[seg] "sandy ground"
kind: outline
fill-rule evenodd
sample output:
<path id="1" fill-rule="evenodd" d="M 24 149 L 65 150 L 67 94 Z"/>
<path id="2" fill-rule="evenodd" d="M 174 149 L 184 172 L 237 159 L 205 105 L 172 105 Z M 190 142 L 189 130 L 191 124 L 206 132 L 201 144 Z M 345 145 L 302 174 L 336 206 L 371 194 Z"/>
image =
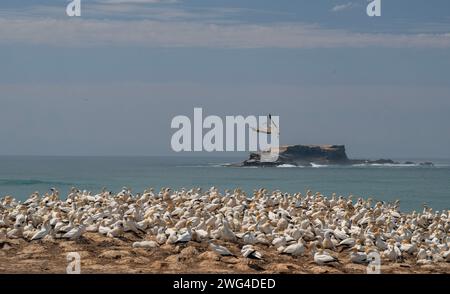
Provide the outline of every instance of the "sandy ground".
<path id="1" fill-rule="evenodd" d="M 304 256 L 297 258 L 285 255 L 281 255 L 273 249 L 262 246 L 254 246 L 265 255 L 263 260 L 248 259 L 241 256 L 239 244 L 228 244 L 221 242 L 217 243 L 228 247 L 237 257 L 222 257 L 217 255 L 209 249 L 208 244 L 203 244 L 191 242 L 174 246 L 166 245 L 153 249 L 132 248 L 132 242 L 142 240 L 130 233 L 119 239 L 111 239 L 87 232 L 79 241 L 39 241 L 29 242 L 22 240 L 9 240 L 0 243 L 0 273 L 66 273 L 67 262 L 66 257 L 68 252 L 78 252 L 81 257 L 81 273 L 88 273 L 296 273 L 366 273 L 366 266 L 348 263 L 348 252 L 343 252 L 338 255 L 340 263 L 324 266 L 319 266 L 314 263 L 309 252 Z M 381 273 L 445 273 L 450 274 L 450 263 L 444 263 L 418 266 L 411 260 L 406 260 L 401 263 L 390 263 L 382 260 Z"/>

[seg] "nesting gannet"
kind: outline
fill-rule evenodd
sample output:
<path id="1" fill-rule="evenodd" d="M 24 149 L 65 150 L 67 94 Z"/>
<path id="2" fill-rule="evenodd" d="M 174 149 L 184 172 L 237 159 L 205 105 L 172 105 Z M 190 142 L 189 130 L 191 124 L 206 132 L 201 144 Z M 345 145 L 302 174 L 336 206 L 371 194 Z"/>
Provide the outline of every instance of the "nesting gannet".
<path id="1" fill-rule="evenodd" d="M 167 236 L 166 244 L 174 244 L 176 243 L 178 239 L 177 232 L 175 231 L 170 231 L 168 238 Z"/>
<path id="2" fill-rule="evenodd" d="M 192 229 L 192 240 L 199 243 L 205 241 L 209 239 L 209 234 L 208 230 L 198 229 Z"/>
<path id="3" fill-rule="evenodd" d="M 183 243 L 188 242 L 192 240 L 192 232 L 191 225 L 192 223 L 189 219 L 186 223 L 186 231 L 178 236 L 178 237 L 176 241 L 178 243 Z"/>
<path id="4" fill-rule="evenodd" d="M 131 231 L 139 235 L 142 231 L 138 229 L 138 227 L 136 223 L 131 216 L 126 216 L 124 221 L 123 222 L 124 232 L 128 232 Z"/>
<path id="5" fill-rule="evenodd" d="M 301 239 L 300 239 L 295 243 L 290 245 L 285 248 L 284 247 L 283 253 L 292 255 L 293 256 L 300 256 L 304 254 L 305 248 L 303 243 Z"/>
<path id="6" fill-rule="evenodd" d="M 324 249 L 319 249 L 314 255 L 314 262 L 318 264 L 318 265 L 322 265 L 338 261 L 338 259 L 332 256 L 326 251 L 322 250 Z"/>
<path id="7" fill-rule="evenodd" d="M 381 236 L 379 232 L 376 232 L 375 235 L 375 245 L 378 249 L 379 250 L 381 251 L 389 249 L 388 248 L 388 247 L 385 242 L 381 239 Z"/>
<path id="8" fill-rule="evenodd" d="M 286 237 L 284 236 L 279 236 L 281 237 L 277 237 L 273 239 L 272 244 L 275 248 L 284 247 L 285 247 L 287 240 L 286 242 Z"/>
<path id="9" fill-rule="evenodd" d="M 86 230 L 86 226 L 82 224 L 77 227 L 75 227 L 68 232 L 63 235 L 62 238 L 70 239 L 71 240 L 75 240 L 81 237 L 81 236 Z"/>
<path id="10" fill-rule="evenodd" d="M 261 253 L 254 248 L 253 245 L 244 245 L 242 249 L 241 250 L 242 255 L 247 258 L 249 258 L 262 259 L 263 257 L 262 253 Z"/>
<path id="11" fill-rule="evenodd" d="M 421 245 L 417 254 L 417 264 L 428 264 L 432 262 L 428 257 L 428 255 L 426 249 L 424 245 Z"/>
<path id="12" fill-rule="evenodd" d="M 390 240 L 388 247 L 383 253 L 383 256 L 391 261 L 396 261 L 402 257 L 400 249 L 397 247 L 394 240 Z"/>
<path id="13" fill-rule="evenodd" d="M 209 245 L 212 250 L 216 253 L 223 256 L 234 256 L 226 247 L 219 245 L 214 244 L 211 241 Z"/>
<path id="14" fill-rule="evenodd" d="M 124 232 L 123 223 L 122 221 L 117 221 L 114 225 L 112 229 L 107 232 L 107 236 L 111 238 L 122 236 Z"/>
<path id="15" fill-rule="evenodd" d="M 336 247 L 344 249 L 346 248 L 350 248 L 354 246 L 355 246 L 356 242 L 357 241 L 353 238 L 347 238 L 343 240 L 338 244 L 338 246 Z"/>
<path id="16" fill-rule="evenodd" d="M 223 240 L 228 241 L 236 241 L 236 237 L 237 238 L 235 234 L 231 229 L 229 225 L 228 221 L 227 221 L 223 219 L 222 222 L 222 227 L 223 225 L 222 232 L 222 236 L 221 236 Z"/>
<path id="17" fill-rule="evenodd" d="M 322 248 L 327 249 L 333 249 L 335 248 L 335 244 L 334 243 L 331 239 L 331 234 L 334 232 L 330 231 L 326 231 L 324 235 L 324 238 L 322 244 Z"/>
<path id="18" fill-rule="evenodd" d="M 42 225 L 40 230 L 38 231 L 32 236 L 31 241 L 35 240 L 39 240 L 43 238 L 47 235 L 49 234 L 51 228 L 48 220 L 46 220 Z"/>
<path id="19" fill-rule="evenodd" d="M 158 232 L 156 238 L 155 238 L 157 243 L 160 245 L 164 244 L 165 242 L 166 244 L 167 238 L 167 237 L 165 233 L 165 229 L 166 228 L 162 227 L 158 229 Z"/>
<path id="20" fill-rule="evenodd" d="M 446 262 L 450 262 L 450 250 L 446 250 L 448 251 L 442 252 L 442 255 L 444 259 Z"/>
<path id="21" fill-rule="evenodd" d="M 411 255 L 415 253 L 417 249 L 417 244 L 415 243 L 410 244 L 407 240 L 403 240 L 401 245 L 400 248 L 401 251 Z"/>
<path id="22" fill-rule="evenodd" d="M 364 252 L 358 252 L 356 248 L 352 248 L 352 250 L 350 254 L 350 261 L 353 263 L 360 264 L 364 264 L 368 263 L 367 256 L 368 255 Z"/>
<path id="23" fill-rule="evenodd" d="M 23 236 L 23 229 L 22 224 L 18 223 L 16 223 L 15 225 L 14 223 L 14 228 L 8 231 L 7 234 L 6 234 L 8 238 L 12 239 L 16 239 L 24 237 Z"/>
<path id="24" fill-rule="evenodd" d="M 106 220 L 102 220 L 99 225 L 98 228 L 98 233 L 100 233 L 102 235 L 108 235 L 108 234 L 112 229 L 108 226 L 106 226 Z"/>
<path id="25" fill-rule="evenodd" d="M 133 248 L 144 248 L 146 249 L 157 248 L 159 244 L 154 241 L 141 241 L 139 242 L 134 242 L 132 245 Z"/>

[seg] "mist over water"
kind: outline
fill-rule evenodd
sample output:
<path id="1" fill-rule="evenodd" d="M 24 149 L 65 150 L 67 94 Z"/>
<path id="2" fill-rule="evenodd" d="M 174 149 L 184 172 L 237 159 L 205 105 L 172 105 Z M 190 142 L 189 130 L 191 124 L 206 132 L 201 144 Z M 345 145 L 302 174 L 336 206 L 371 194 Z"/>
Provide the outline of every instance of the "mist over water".
<path id="1" fill-rule="evenodd" d="M 329 197 L 334 192 L 339 195 L 361 197 L 391 202 L 400 199 L 401 211 L 421 210 L 424 202 L 436 210 L 450 209 L 450 161 L 435 161 L 436 167 L 402 166 L 397 167 L 387 166 L 320 166 L 304 168 L 283 166 L 276 168 L 245 168 L 225 167 L 221 164 L 240 161 L 244 158 L 192 157 L 59 157 L 1 156 L 0 161 L 0 196 L 9 194 L 20 200 L 25 200 L 34 190 L 44 194 L 52 187 L 58 188 L 64 197 L 72 186 L 84 190 L 89 190 L 96 193 L 105 187 L 114 192 L 120 191 L 123 186 L 131 187 L 134 193 L 140 192 L 149 187 L 154 187 L 157 191 L 162 187 L 171 187 L 175 189 L 197 187 L 207 188 L 214 186 L 223 190 L 241 187 L 250 195 L 253 190 L 263 187 L 271 190 L 278 189 L 284 192 L 304 192 L 309 189 L 320 192 Z"/>

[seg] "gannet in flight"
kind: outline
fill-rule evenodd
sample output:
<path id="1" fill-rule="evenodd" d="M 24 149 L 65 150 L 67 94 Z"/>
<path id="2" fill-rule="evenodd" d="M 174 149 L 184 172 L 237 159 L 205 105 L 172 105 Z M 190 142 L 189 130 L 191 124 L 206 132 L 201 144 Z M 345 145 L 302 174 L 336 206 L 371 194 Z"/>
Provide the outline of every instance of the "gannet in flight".
<path id="1" fill-rule="evenodd" d="M 268 117 L 268 123 L 266 124 L 266 128 L 257 128 L 251 127 L 255 132 L 259 133 L 272 134 L 272 132 L 273 132 L 278 135 L 279 135 L 279 133 L 278 126 L 273 122 L 271 114 L 269 114 Z"/>

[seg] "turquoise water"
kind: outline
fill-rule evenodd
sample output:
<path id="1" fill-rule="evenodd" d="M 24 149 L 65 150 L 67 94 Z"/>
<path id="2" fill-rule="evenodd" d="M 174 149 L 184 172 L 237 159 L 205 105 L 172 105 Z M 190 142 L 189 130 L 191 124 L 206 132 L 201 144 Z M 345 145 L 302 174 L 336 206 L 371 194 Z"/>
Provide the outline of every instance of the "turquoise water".
<path id="1" fill-rule="evenodd" d="M 292 167 L 280 168 L 242 168 L 222 167 L 222 163 L 239 162 L 244 158 L 166 157 L 30 157 L 0 156 L 0 196 L 9 194 L 20 200 L 26 199 L 31 192 L 38 191 L 44 193 L 52 187 L 58 188 L 62 193 L 66 193 L 72 186 L 96 192 L 105 187 L 113 191 L 119 191 L 124 186 L 130 187 L 137 193 L 148 187 L 159 189 L 163 187 L 176 188 L 197 186 L 206 187 L 215 186 L 222 189 L 240 187 L 250 193 L 255 189 L 262 187 L 290 192 L 304 191 L 310 189 L 328 195 L 334 192 L 346 196 L 350 194 L 363 197 L 371 197 L 377 200 L 390 201 L 401 199 L 401 209 L 405 211 L 421 209 L 424 202 L 436 210 L 450 209 L 450 166 L 448 161 L 439 161 L 436 167 L 402 166 L 398 167 L 384 166 L 319 167 L 301 168 Z"/>

